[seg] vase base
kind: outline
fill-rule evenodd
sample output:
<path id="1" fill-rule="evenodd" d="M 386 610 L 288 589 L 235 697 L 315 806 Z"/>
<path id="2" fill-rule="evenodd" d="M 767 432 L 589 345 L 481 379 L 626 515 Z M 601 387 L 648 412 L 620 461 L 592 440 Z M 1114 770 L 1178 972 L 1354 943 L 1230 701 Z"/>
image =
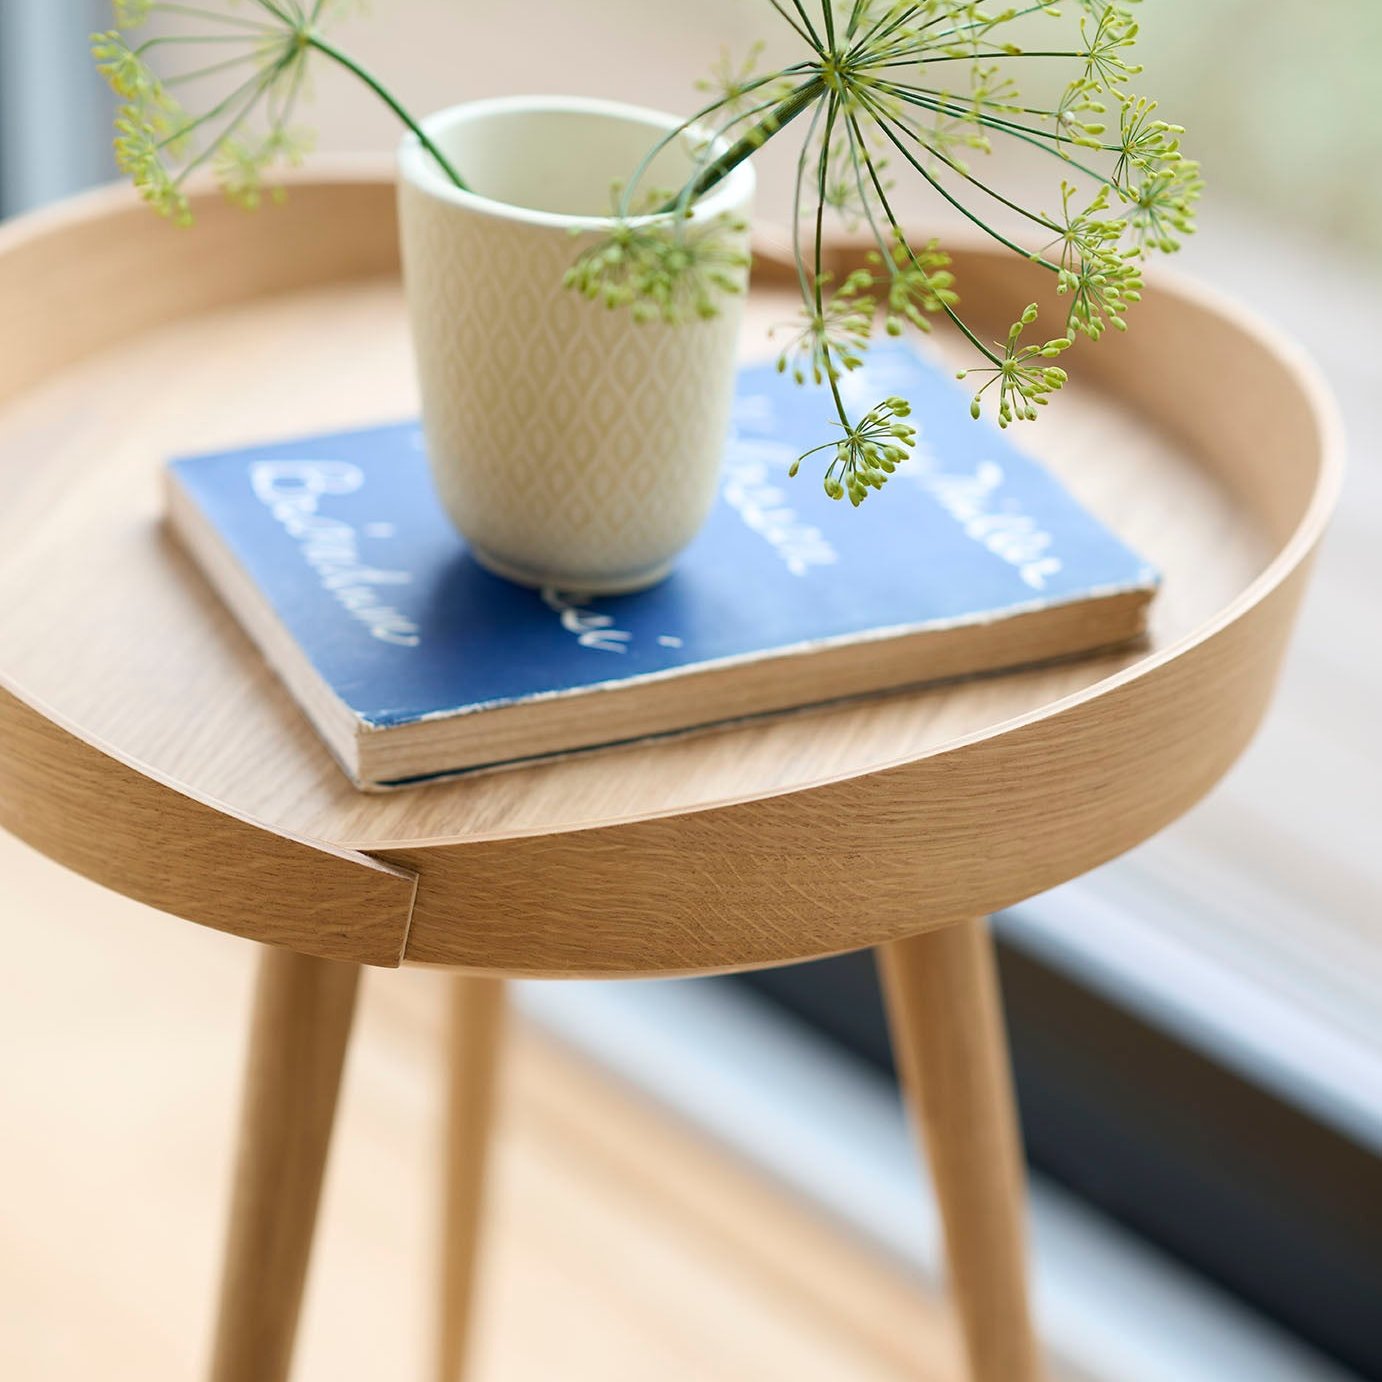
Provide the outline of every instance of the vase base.
<path id="1" fill-rule="evenodd" d="M 565 573 L 528 567 L 494 555 L 471 543 L 469 550 L 476 561 L 493 574 L 522 586 L 542 590 L 551 589 L 569 595 L 595 596 L 634 593 L 651 587 L 668 577 L 675 563 L 675 557 L 654 566 L 635 571 L 600 575 Z"/>

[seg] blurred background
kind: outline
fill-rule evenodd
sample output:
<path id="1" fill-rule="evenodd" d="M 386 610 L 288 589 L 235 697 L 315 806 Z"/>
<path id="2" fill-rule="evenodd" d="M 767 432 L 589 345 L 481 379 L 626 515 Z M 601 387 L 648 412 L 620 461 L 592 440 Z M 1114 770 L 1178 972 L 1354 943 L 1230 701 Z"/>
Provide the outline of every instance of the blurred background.
<path id="1" fill-rule="evenodd" d="M 998 919 L 1009 1019 L 1035 1185 L 1040 1297 L 1048 1336 L 1070 1375 L 1118 1381 L 1382 1378 L 1382 5 L 1377 0 L 1315 0 L 1307 8 L 1254 0 L 1148 0 L 1142 7 L 1144 86 L 1189 128 L 1188 150 L 1202 161 L 1210 193 L 1180 266 L 1249 304 L 1305 343 L 1341 398 L 1352 442 L 1348 486 L 1289 660 L 1283 689 L 1260 740 L 1217 793 L 1181 823 L 1124 860 Z M 689 1121 L 912 1273 L 935 1281 L 934 1213 L 922 1200 L 895 1107 L 875 986 L 867 960 L 840 960 L 745 980 L 525 989 L 522 1005 L 546 1029 Z M 725 43 L 737 52 L 779 28 L 763 0 L 528 0 L 522 5 L 471 5 L 462 0 L 379 0 L 350 24 L 352 48 L 420 110 L 523 90 L 592 94 L 681 110 Z M 0 211 L 13 215 L 111 177 L 108 98 L 87 61 L 86 33 L 108 22 L 104 5 L 85 0 L 0 0 Z M 388 151 L 396 128 L 339 74 L 320 71 L 315 105 L 322 152 Z M 6 894 L 0 929 L 20 928 L 53 896 L 76 910 L 108 903 L 1 843 L 0 875 L 18 886 L 18 906 Z M 0 979 L 0 1031 L 17 1042 L 36 1042 L 30 980 Z M 787 169 L 768 158 L 763 169 L 762 219 L 784 207 Z M 0 1258 L 36 1231 L 13 1205 L 0 1205 Z M 805 1377 L 736 1355 L 700 1376 Z M 239 963 L 217 937 L 176 940 L 207 965 Z M 681 1376 L 665 1357 L 659 1368 L 548 1373 L 547 1376 Z M 32 1370 L 8 1375 L 65 1377 L 53 1339 Z M 0 1317 L 0 1372 L 23 1324 Z M 946 219 L 921 202 L 909 213 L 943 230 Z M 495 1356 L 495 1376 L 537 1376 Z M 840 1363 L 833 1376 L 865 1376 L 861 1364 Z M 236 994 L 216 1000 L 233 1027 Z M 236 1050 L 230 1037 L 214 1048 L 223 1064 Z"/>

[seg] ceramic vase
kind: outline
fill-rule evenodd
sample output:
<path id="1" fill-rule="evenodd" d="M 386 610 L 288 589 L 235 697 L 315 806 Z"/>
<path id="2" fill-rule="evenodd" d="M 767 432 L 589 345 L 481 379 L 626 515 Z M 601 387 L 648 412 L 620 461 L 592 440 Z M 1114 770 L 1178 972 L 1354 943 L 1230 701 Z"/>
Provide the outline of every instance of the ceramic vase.
<path id="1" fill-rule="evenodd" d="M 432 116 L 424 128 L 474 190 L 458 190 L 414 135 L 405 139 L 399 154 L 399 205 L 404 278 L 415 345 L 426 443 L 437 493 L 474 557 L 496 573 L 524 584 L 592 594 L 640 589 L 662 579 L 700 527 L 714 502 L 733 393 L 742 295 L 723 295 L 717 317 L 674 324 L 636 322 L 628 308 L 609 309 L 562 284 L 581 251 L 609 232 L 614 184 L 627 179 L 656 142 L 681 122 L 674 116 L 624 105 L 571 98 L 527 97 L 472 102 Z M 700 200 L 692 219 L 747 222 L 754 190 L 753 168 L 744 162 Z M 695 165 L 691 143 L 679 136 L 652 163 L 643 185 L 679 189 Z M 747 255 L 747 230 L 732 232 Z"/>

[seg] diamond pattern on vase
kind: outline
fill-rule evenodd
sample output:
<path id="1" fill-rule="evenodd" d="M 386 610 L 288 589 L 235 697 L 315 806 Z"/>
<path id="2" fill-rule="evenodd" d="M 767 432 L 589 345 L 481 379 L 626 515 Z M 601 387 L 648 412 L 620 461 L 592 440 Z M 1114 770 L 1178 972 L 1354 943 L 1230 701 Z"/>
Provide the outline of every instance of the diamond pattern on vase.
<path id="1" fill-rule="evenodd" d="M 437 491 L 457 527 L 473 544 L 513 567 L 570 578 L 611 579 L 661 565 L 686 545 L 705 519 L 715 496 L 732 395 L 742 298 L 729 298 L 717 319 L 678 326 L 634 323 L 628 311 L 610 310 L 563 287 L 563 276 L 589 238 L 573 236 L 563 224 L 537 224 L 494 203 L 478 206 L 439 197 L 405 178 L 399 190 L 404 271 L 419 367 L 425 433 Z"/>

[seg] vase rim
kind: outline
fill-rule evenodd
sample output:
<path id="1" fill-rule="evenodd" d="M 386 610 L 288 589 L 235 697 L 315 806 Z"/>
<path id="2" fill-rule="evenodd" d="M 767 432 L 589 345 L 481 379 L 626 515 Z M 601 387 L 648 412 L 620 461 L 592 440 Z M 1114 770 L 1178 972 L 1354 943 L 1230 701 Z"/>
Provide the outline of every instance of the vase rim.
<path id="1" fill-rule="evenodd" d="M 682 117 L 648 107 L 596 98 L 544 95 L 518 96 L 473 99 L 438 111 L 421 120 L 422 127 L 432 139 L 464 123 L 496 115 L 546 113 L 601 116 L 643 126 L 654 134 L 677 130 L 684 122 Z M 450 182 L 423 147 L 416 134 L 410 132 L 404 135 L 398 150 L 399 175 L 427 195 L 477 213 L 536 226 L 573 230 L 604 230 L 616 222 L 614 216 L 570 214 L 533 209 L 458 188 Z M 692 208 L 692 219 L 702 221 L 726 213 L 743 212 L 752 200 L 756 179 L 751 160 L 744 160 Z M 642 224 L 663 219 L 671 213 L 628 217 L 629 223 Z M 729 147 L 729 141 L 721 136 L 714 141 L 717 153 Z"/>

